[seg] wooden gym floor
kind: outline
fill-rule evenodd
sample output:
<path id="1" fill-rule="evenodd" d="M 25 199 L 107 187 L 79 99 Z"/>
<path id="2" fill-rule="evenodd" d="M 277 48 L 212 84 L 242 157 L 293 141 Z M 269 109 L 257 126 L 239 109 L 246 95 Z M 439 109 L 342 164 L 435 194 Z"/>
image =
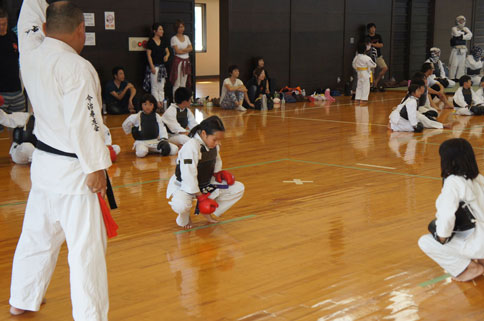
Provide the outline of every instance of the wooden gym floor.
<path id="1" fill-rule="evenodd" d="M 175 224 L 175 216 L 165 199 L 166 183 L 173 173 L 176 157 L 149 156 L 138 160 L 131 149 L 133 138 L 124 135 L 120 126 L 125 116 L 106 116 L 106 123 L 111 129 L 113 140 L 123 150 L 109 171 L 120 207 L 112 213 L 120 227 L 118 236 L 108 242 L 107 256 L 110 298 L 110 320 L 398 320 L 484 320 L 484 276 L 471 283 L 457 283 L 450 280 L 440 268 L 420 251 L 416 243 L 435 214 L 434 203 L 441 189 L 438 149 L 440 143 L 451 137 L 464 137 L 473 144 L 479 164 L 484 170 L 483 117 L 455 117 L 450 110 L 444 110 L 441 120 L 455 122 L 452 130 L 426 130 L 421 134 L 390 132 L 387 128 L 388 114 L 403 96 L 402 92 L 371 93 L 369 107 L 357 107 L 346 97 L 339 97 L 334 104 L 297 103 L 267 112 L 253 111 L 242 113 L 202 107 L 196 115 L 221 115 L 227 129 L 222 148 L 224 168 L 230 170 L 246 187 L 244 198 L 223 216 L 220 224 L 208 225 L 200 217 L 194 217 L 194 230 L 184 232 Z M 8 132 L 0 134 L 0 320 L 70 320 L 71 314 L 66 247 L 62 249 L 42 310 L 15 318 L 7 314 L 12 256 L 21 230 L 25 204 L 29 190 L 29 166 L 14 165 L 8 156 L 9 145 Z"/>

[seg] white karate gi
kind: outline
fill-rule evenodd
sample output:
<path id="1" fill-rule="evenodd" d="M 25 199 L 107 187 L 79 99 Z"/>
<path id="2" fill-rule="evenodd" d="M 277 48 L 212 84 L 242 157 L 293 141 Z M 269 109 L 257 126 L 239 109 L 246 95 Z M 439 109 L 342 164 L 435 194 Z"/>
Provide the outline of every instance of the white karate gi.
<path id="1" fill-rule="evenodd" d="M 35 110 L 36 121 L 34 133 L 39 140 L 61 151 L 76 154 L 78 158 L 61 156 L 37 150 L 33 153 L 31 172 L 32 186 L 27 204 L 22 231 L 13 261 L 10 304 L 20 309 L 38 311 L 47 290 L 62 242 L 67 241 L 69 253 L 70 283 L 74 320 L 107 320 L 109 304 L 105 256 L 106 246 L 106 232 L 97 195 L 91 192 L 86 184 L 87 174 L 108 168 L 111 164 L 108 150 L 104 144 L 101 111 L 101 89 L 96 71 L 90 63 L 75 52 L 73 48 L 61 41 L 44 36 L 41 31 L 47 5 L 44 0 L 24 0 L 18 23 L 21 73 L 24 84 Z"/>
<path id="2" fill-rule="evenodd" d="M 475 75 L 469 75 L 471 78 L 473 87 L 474 86 L 478 86 L 480 83 L 482 77 L 480 73 L 483 66 L 483 64 L 481 60 L 476 61 L 473 55 L 468 55 L 465 62 L 466 73 L 467 75 L 467 68 L 471 69 L 472 70 L 479 70 L 479 74 Z"/>
<path id="3" fill-rule="evenodd" d="M 17 164 L 29 164 L 32 160 L 32 155 L 35 148 L 33 144 L 29 142 L 25 142 L 21 144 L 14 142 L 13 141 L 9 152 L 11 156 L 13 161 Z M 2 110 L 0 110 L 0 124 L 6 127 L 12 128 L 23 127 L 25 126 L 29 119 L 31 114 L 23 112 L 16 112 L 9 114 L 6 113 Z"/>
<path id="4" fill-rule="evenodd" d="M 166 129 L 160 115 L 156 113 L 156 119 L 158 124 L 159 130 L 159 134 L 156 139 L 146 140 L 135 140 L 133 147 L 135 151 L 137 157 L 145 157 L 149 152 L 156 153 L 161 153 L 161 150 L 158 150 L 157 147 L 160 139 L 168 139 L 168 135 Z M 131 134 L 131 129 L 134 127 L 139 127 L 140 125 L 141 114 L 144 111 L 141 111 L 136 114 L 131 115 L 123 122 L 122 127 L 126 134 Z M 178 151 L 178 147 L 170 142 L 170 155 L 176 155 Z"/>
<path id="5" fill-rule="evenodd" d="M 481 87 L 475 92 L 477 97 L 479 97 L 480 100 L 484 102 L 484 88 Z"/>
<path id="6" fill-rule="evenodd" d="M 370 85 L 371 69 L 376 67 L 376 65 L 370 57 L 364 54 L 357 54 L 354 59 L 352 63 L 353 68 L 357 71 L 358 77 L 357 86 L 355 94 L 355 100 L 363 100 L 367 102 L 370 90 Z"/>
<path id="7" fill-rule="evenodd" d="M 458 115 L 463 115 L 470 116 L 474 114 L 470 111 L 470 107 L 476 105 L 483 104 L 484 100 L 477 94 L 471 89 L 473 88 L 470 89 L 472 94 L 472 102 L 471 106 L 468 106 L 467 102 L 465 100 L 464 96 L 462 92 L 462 87 L 459 87 L 456 91 L 453 97 L 453 102 L 459 106 L 460 107 L 454 107 L 455 113 Z"/>
<path id="8" fill-rule="evenodd" d="M 458 207 L 460 201 L 465 201 L 470 207 L 473 214 L 476 219 L 476 227 L 470 230 L 456 233 L 449 243 L 442 244 L 437 241 L 429 234 L 424 235 L 420 238 L 418 243 L 423 252 L 424 252 L 444 269 L 449 272 L 452 276 L 457 276 L 464 271 L 471 261 L 471 259 L 484 259 L 484 177 L 481 175 L 472 180 L 459 176 L 451 175 L 445 179 L 441 193 L 436 201 L 436 206 L 437 210 L 436 217 L 436 227 L 437 235 L 441 237 L 450 237 L 454 228 L 455 218 L 455 213 Z"/>
<path id="9" fill-rule="evenodd" d="M 458 79 L 466 74 L 465 66 L 465 62 L 467 50 L 467 47 L 464 45 L 459 45 L 452 48 L 449 61 L 450 70 L 449 71 L 449 78 L 454 79 Z M 454 26 L 451 30 L 451 35 L 456 37 L 463 36 L 463 40 L 472 40 L 472 34 L 469 28 L 465 27 L 461 30 L 458 26 Z"/>
<path id="10" fill-rule="evenodd" d="M 188 224 L 193 201 L 196 197 L 195 194 L 200 192 L 197 176 L 198 171 L 197 169 L 198 161 L 202 158 L 201 145 L 208 151 L 209 150 L 197 133 L 196 135 L 183 145 L 179 152 L 177 162 L 180 166 L 182 182 L 180 182 L 176 179 L 176 175 L 172 176 L 169 182 L 166 195 L 167 199 L 171 198 L 170 204 L 174 212 L 178 214 L 176 221 L 179 226 L 184 226 Z M 237 181 L 227 189 L 217 189 L 211 193 L 210 198 L 215 200 L 219 205 L 213 214 L 219 217 L 237 202 L 243 196 L 244 190 L 244 185 Z M 217 156 L 214 173 L 218 172 L 222 170 L 222 163 L 219 152 L 219 148 L 217 145 Z M 213 176 L 210 184 L 218 184 Z M 191 160 L 191 162 L 186 162 L 183 160 Z M 226 184 L 224 180 L 221 184 Z"/>
<path id="11" fill-rule="evenodd" d="M 188 133 L 187 129 L 182 127 L 177 120 L 177 109 L 181 109 L 173 102 L 169 107 L 164 113 L 161 118 L 164 123 L 172 133 L 168 133 L 168 138 L 169 142 L 176 144 L 182 145 L 186 143 L 190 138 L 183 133 Z M 187 108 L 188 126 L 190 130 L 198 124 L 191 110 Z"/>
<path id="12" fill-rule="evenodd" d="M 107 146 L 111 146 L 118 156 L 121 150 L 120 146 L 115 144 L 114 146 L 112 143 L 112 137 L 109 129 L 104 123 L 103 126 L 105 135 L 104 137 L 105 145 Z"/>
<path id="13" fill-rule="evenodd" d="M 434 62 L 430 59 L 428 59 L 424 62 L 429 63 L 433 63 L 434 65 L 434 67 L 438 67 L 439 71 L 439 73 L 434 73 L 435 77 L 443 79 L 446 79 L 449 83 L 449 85 L 445 88 L 452 88 L 454 87 L 456 83 L 452 80 L 448 78 L 445 72 L 445 70 L 443 62 L 440 60 L 436 61 L 438 62 Z"/>
<path id="14" fill-rule="evenodd" d="M 413 132 L 415 126 L 417 126 L 418 122 L 421 122 L 421 118 L 426 118 L 424 115 L 420 114 L 417 110 L 418 101 L 416 97 L 410 96 L 396 107 L 389 116 L 391 129 L 394 131 L 400 131 Z M 408 120 L 400 116 L 400 110 L 406 105 Z"/>

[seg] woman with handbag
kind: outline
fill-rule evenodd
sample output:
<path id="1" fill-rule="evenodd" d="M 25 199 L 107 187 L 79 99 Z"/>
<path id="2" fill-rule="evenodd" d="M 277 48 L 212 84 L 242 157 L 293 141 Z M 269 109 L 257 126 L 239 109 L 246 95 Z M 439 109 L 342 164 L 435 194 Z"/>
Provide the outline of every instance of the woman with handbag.
<path id="1" fill-rule="evenodd" d="M 480 175 L 472 147 L 469 142 L 461 138 L 453 138 L 442 143 L 439 149 L 441 160 L 441 175 L 443 179 L 443 185 L 441 193 L 437 199 L 436 204 L 437 211 L 436 220 L 429 223 L 429 230 L 432 234 L 427 234 L 421 237 L 418 243 L 423 252 L 424 252 L 445 270 L 452 275 L 454 280 L 465 282 L 484 274 L 484 177 Z"/>

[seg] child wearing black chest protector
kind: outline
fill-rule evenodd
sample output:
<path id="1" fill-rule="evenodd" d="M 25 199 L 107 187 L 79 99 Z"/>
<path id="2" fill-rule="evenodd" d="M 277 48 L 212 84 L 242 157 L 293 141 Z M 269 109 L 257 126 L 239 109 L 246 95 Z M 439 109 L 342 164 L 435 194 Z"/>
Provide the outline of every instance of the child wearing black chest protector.
<path id="1" fill-rule="evenodd" d="M 419 239 L 418 243 L 423 252 L 454 277 L 456 281 L 469 281 L 484 274 L 484 177 L 480 174 L 473 149 L 469 142 L 461 138 L 454 138 L 443 142 L 439 149 L 441 160 L 441 174 L 443 181 L 443 186 L 441 192 L 436 201 L 436 219 L 431 222 L 428 228 L 431 233 L 423 236 Z"/>
<path id="2" fill-rule="evenodd" d="M 413 80 L 408 88 L 408 92 L 406 96 L 402 101 L 392 112 L 389 117 L 390 122 L 389 123 L 390 128 L 394 131 L 422 132 L 424 128 L 423 124 L 418 120 L 418 113 L 417 109 L 418 105 L 418 100 L 425 91 L 425 85 L 424 81 L 420 80 Z"/>
<path id="3" fill-rule="evenodd" d="M 172 200 L 169 203 L 174 211 L 178 216 L 176 220 L 177 224 L 185 229 L 193 228 L 190 215 L 193 200 L 197 198 L 197 206 L 195 213 L 200 212 L 208 222 L 217 222 L 211 215 L 219 217 L 231 207 L 244 195 L 244 185 L 236 181 L 231 173 L 222 169 L 222 163 L 219 152 L 220 143 L 224 136 L 225 129 L 220 118 L 216 116 L 210 116 L 192 129 L 189 135 L 191 139 L 183 145 L 178 155 L 176 170 L 169 182 L 167 190 L 167 198 Z"/>
<path id="4" fill-rule="evenodd" d="M 127 134 L 131 133 L 135 141 L 133 147 L 137 157 L 145 157 L 149 152 L 158 153 L 163 156 L 174 155 L 178 152 L 178 147 L 175 145 L 168 142 L 168 136 L 164 125 L 160 116 L 156 113 L 155 108 L 157 104 L 156 99 L 150 94 L 146 94 L 142 97 L 141 104 L 142 110 L 136 114 L 131 115 L 123 122 L 122 127 L 125 133 Z"/>
<path id="5" fill-rule="evenodd" d="M 191 92 L 188 88 L 180 87 L 175 92 L 175 103 L 172 103 L 164 113 L 161 118 L 165 125 L 168 131 L 168 141 L 173 144 L 182 145 L 186 143 L 189 139 L 188 134 L 191 129 L 197 125 L 194 115 L 188 107 L 190 106 Z"/>
<path id="6" fill-rule="evenodd" d="M 472 81 L 470 76 L 464 75 L 459 80 L 460 87 L 456 91 L 453 98 L 454 108 L 456 114 L 459 115 L 471 116 L 472 115 L 484 115 L 484 100 L 477 93 L 472 90 Z"/>

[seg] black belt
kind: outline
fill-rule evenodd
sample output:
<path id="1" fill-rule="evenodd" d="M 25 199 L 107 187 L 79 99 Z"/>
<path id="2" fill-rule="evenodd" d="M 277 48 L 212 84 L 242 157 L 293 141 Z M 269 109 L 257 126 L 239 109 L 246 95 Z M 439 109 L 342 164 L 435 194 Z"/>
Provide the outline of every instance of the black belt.
<path id="1" fill-rule="evenodd" d="M 47 152 L 53 154 L 70 157 L 73 158 L 78 158 L 76 154 L 74 153 L 69 153 L 59 150 L 48 145 L 39 140 L 37 142 L 36 148 L 42 151 Z M 107 182 L 107 188 L 106 193 L 111 210 L 112 209 L 116 209 L 117 207 L 116 201 L 114 195 L 111 183 L 109 177 L 108 173 L 105 169 L 106 178 Z"/>

